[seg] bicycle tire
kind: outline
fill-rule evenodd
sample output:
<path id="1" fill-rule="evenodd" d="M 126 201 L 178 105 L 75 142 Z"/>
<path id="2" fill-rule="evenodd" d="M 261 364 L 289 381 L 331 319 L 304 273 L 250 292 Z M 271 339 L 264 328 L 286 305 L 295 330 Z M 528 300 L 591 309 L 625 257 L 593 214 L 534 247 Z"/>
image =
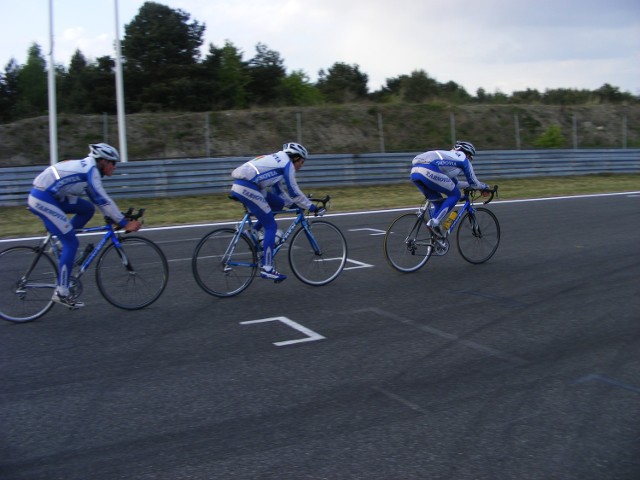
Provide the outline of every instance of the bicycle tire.
<path id="1" fill-rule="evenodd" d="M 0 269 L 2 273 L 0 277 L 0 317 L 8 321 L 16 323 L 30 322 L 46 314 L 53 306 L 52 296 L 57 284 L 58 269 L 57 264 L 46 252 L 40 252 L 38 248 L 23 246 L 16 246 L 0 252 Z M 34 255 L 40 255 L 36 263 L 26 280 L 24 276 L 34 260 Z"/>
<path id="2" fill-rule="evenodd" d="M 211 295 L 219 297 L 230 297 L 239 294 L 251 284 L 257 272 L 257 253 L 253 242 L 243 234 L 239 238 L 232 255 L 224 259 L 233 239 L 236 235 L 236 230 L 231 228 L 221 228 L 213 231 L 203 237 L 195 248 L 192 259 L 192 270 L 195 280 L 202 290 Z"/>
<path id="3" fill-rule="evenodd" d="M 493 212 L 483 207 L 478 207 L 472 215 L 468 211 L 460 222 L 456 232 L 458 250 L 462 257 L 471 264 L 480 264 L 486 262 L 495 254 L 500 242 L 500 226 L 497 218 Z"/>
<path id="4" fill-rule="evenodd" d="M 128 236 L 119 240 L 123 247 L 119 248 L 112 243 L 100 254 L 96 268 L 96 283 L 101 294 L 107 301 L 116 307 L 126 310 L 137 310 L 148 306 L 157 300 L 163 292 L 168 282 L 168 264 L 165 256 L 161 249 L 152 241 L 142 237 Z M 123 250 L 128 263 L 124 263 Z"/>
<path id="5" fill-rule="evenodd" d="M 433 245 L 432 234 L 425 224 L 423 219 L 414 213 L 408 213 L 399 216 L 392 222 L 385 233 L 383 245 L 384 249 L 384 255 L 389 265 L 400 272 L 407 273 L 415 272 L 427 263 L 433 251 Z"/>
<path id="6" fill-rule="evenodd" d="M 343 272 L 347 259 L 347 242 L 340 229 L 333 224 L 323 220 L 309 221 L 310 233 L 321 251 L 317 253 L 306 230 L 301 227 L 294 233 L 290 243 L 288 257 L 290 266 L 295 276 L 302 282 L 308 285 L 315 286 L 325 285 L 333 281 Z"/>

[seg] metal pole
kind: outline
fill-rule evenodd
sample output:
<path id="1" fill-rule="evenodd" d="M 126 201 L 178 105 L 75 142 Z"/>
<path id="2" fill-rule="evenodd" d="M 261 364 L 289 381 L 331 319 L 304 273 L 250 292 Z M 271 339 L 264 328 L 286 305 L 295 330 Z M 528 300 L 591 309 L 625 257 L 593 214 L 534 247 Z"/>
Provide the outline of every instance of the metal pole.
<path id="1" fill-rule="evenodd" d="M 520 150 L 519 149 L 521 148 L 520 137 L 519 117 L 517 113 L 515 115 L 515 129 L 516 149 Z"/>
<path id="2" fill-rule="evenodd" d="M 625 149 L 627 148 L 627 115 L 623 116 L 622 131 L 622 148 Z"/>
<path id="3" fill-rule="evenodd" d="M 301 112 L 297 112 L 296 115 L 296 119 L 297 137 L 297 141 L 298 143 L 302 143 L 302 138 L 301 119 Z"/>
<path id="4" fill-rule="evenodd" d="M 207 111 L 205 114 L 205 156 L 208 157 L 210 156 L 211 147 L 210 144 L 210 131 L 209 118 L 209 114 Z"/>
<path id="5" fill-rule="evenodd" d="M 573 141 L 573 148 L 576 149 L 578 148 L 577 129 L 577 121 L 576 116 L 577 115 L 573 114 L 572 121 Z"/>
<path id="6" fill-rule="evenodd" d="M 377 116 L 378 118 L 378 125 L 380 141 L 380 152 L 383 153 L 385 152 L 384 131 L 383 128 L 383 121 L 381 112 L 378 112 Z"/>
<path id="7" fill-rule="evenodd" d="M 128 161 L 128 157 L 126 135 L 126 122 L 124 102 L 123 81 L 119 26 L 118 0 L 114 0 L 115 8 L 116 38 L 116 83 L 117 105 L 119 136 L 119 141 L 121 161 L 126 162 Z"/>
<path id="8" fill-rule="evenodd" d="M 53 16 L 53 0 L 49 0 L 50 47 L 49 58 L 48 85 L 49 124 L 50 158 L 50 164 L 53 165 L 57 163 L 58 159 L 57 128 L 57 116 L 56 93 L 55 71 L 54 52 Z"/>
<path id="9" fill-rule="evenodd" d="M 108 114 L 107 112 L 103 112 L 103 140 L 105 143 L 109 143 L 108 121 Z"/>
<path id="10" fill-rule="evenodd" d="M 455 116 L 453 112 L 450 112 L 450 119 L 451 139 L 451 144 L 453 145 L 456 141 L 456 135 L 455 120 Z"/>

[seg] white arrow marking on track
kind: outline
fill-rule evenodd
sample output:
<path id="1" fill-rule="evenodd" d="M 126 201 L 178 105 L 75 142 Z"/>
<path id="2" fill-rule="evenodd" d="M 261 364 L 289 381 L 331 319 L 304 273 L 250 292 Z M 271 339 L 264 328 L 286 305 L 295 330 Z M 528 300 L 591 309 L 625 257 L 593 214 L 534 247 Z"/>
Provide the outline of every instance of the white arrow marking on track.
<path id="1" fill-rule="evenodd" d="M 373 267 L 373 265 L 347 258 L 347 262 L 349 262 L 355 264 L 355 266 L 345 266 L 344 270 L 350 270 L 362 268 L 366 268 Z"/>
<path id="2" fill-rule="evenodd" d="M 249 324 L 262 323 L 274 321 L 279 321 L 307 335 L 307 338 L 278 342 L 274 342 L 274 345 L 279 346 L 283 346 L 297 343 L 321 340 L 327 338 L 285 317 L 281 316 L 279 317 L 274 317 L 251 321 L 239 322 L 242 324 Z"/>
<path id="3" fill-rule="evenodd" d="M 383 235 L 387 232 L 384 230 L 377 229 L 371 228 L 360 228 L 358 229 L 350 229 L 349 231 L 355 232 L 356 231 L 367 231 L 374 232 L 369 235 L 375 236 L 378 235 Z"/>

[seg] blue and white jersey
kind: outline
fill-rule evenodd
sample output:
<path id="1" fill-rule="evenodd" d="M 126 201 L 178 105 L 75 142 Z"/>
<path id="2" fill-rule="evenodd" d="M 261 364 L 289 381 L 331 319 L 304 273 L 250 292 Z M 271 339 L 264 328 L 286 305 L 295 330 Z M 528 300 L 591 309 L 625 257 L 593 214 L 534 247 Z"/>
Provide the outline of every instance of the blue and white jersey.
<path id="1" fill-rule="evenodd" d="M 92 202 L 98 206 L 103 215 L 109 217 L 120 225 L 126 222 L 123 215 L 118 208 L 115 202 L 109 197 L 102 184 L 102 179 L 94 158 L 88 157 L 81 160 L 71 160 L 60 162 L 47 168 L 33 180 L 33 186 L 38 189 L 49 193 L 61 201 L 66 197 L 76 197 L 86 194 Z"/>
<path id="2" fill-rule="evenodd" d="M 297 183 L 295 176 L 295 168 L 288 155 L 283 150 L 273 154 L 260 156 L 253 159 L 236 168 L 231 174 L 234 179 L 249 181 L 257 185 L 264 196 L 268 191 L 272 191 L 283 199 L 287 206 L 294 204 L 304 209 L 308 209 L 313 204 L 302 192 Z"/>
<path id="3" fill-rule="evenodd" d="M 490 188 L 487 185 L 479 181 L 475 175 L 471 162 L 466 157 L 465 152 L 452 150 L 448 151 L 442 150 L 434 150 L 425 152 L 416 156 L 412 162 L 413 167 L 412 171 L 425 168 L 431 170 L 435 168 L 438 171 L 453 179 L 464 173 L 467 181 L 458 181 L 458 188 L 472 187 L 480 189 Z"/>

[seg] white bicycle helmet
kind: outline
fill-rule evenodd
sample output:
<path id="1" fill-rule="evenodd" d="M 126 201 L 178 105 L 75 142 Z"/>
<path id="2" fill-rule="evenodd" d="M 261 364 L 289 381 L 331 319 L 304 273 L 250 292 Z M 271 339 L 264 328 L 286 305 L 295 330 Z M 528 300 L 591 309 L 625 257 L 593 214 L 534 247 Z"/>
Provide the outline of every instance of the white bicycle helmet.
<path id="1" fill-rule="evenodd" d="M 105 143 L 99 143 L 97 144 L 90 144 L 89 146 L 90 150 L 89 155 L 90 156 L 97 160 L 98 159 L 102 158 L 110 161 L 119 162 L 120 158 L 118 151 L 113 147 Z"/>
<path id="2" fill-rule="evenodd" d="M 457 141 L 454 146 L 454 150 L 457 150 L 462 151 L 471 156 L 471 157 L 475 156 L 476 152 L 475 147 L 470 142 L 464 141 Z"/>
<path id="3" fill-rule="evenodd" d="M 303 160 L 307 160 L 308 153 L 305 147 L 300 144 L 296 143 L 284 143 L 282 150 L 286 153 L 290 155 L 296 155 L 300 156 Z"/>

